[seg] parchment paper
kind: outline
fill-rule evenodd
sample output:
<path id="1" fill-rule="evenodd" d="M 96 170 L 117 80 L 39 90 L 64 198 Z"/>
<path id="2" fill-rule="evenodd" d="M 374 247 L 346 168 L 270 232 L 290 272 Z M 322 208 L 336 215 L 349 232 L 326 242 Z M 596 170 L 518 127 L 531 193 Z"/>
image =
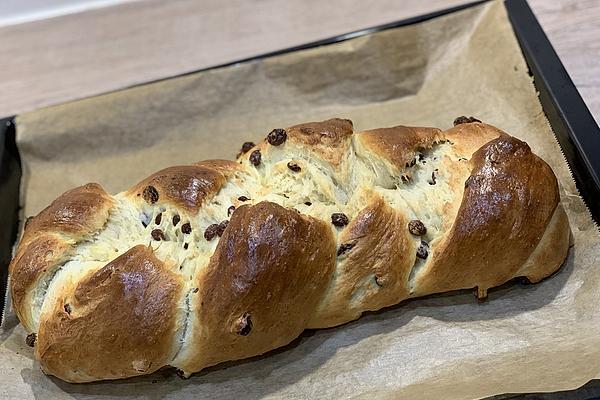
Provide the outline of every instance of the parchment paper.
<path id="1" fill-rule="evenodd" d="M 506 392 L 554 391 L 575 388 L 600 375 L 600 275 L 597 269 L 600 246 L 600 236 L 580 197 L 539 103 L 536 92 L 501 2 L 495 2 L 416 25 L 378 33 L 333 45 L 201 73 L 33 112 L 18 118 L 18 142 L 25 166 L 24 215 L 35 214 L 66 189 L 91 181 L 101 182 L 109 191 L 118 192 L 160 168 L 210 158 L 233 157 L 244 140 L 258 140 L 275 127 L 336 116 L 351 118 L 358 130 L 402 124 L 449 127 L 456 115 L 473 115 L 527 141 L 536 152 L 550 164 L 560 179 L 562 200 L 568 211 L 575 244 L 561 272 L 537 285 L 511 285 L 491 292 L 487 303 L 478 304 L 470 294 L 452 294 L 414 300 L 336 328 L 308 332 L 287 348 L 255 359 L 227 364 L 182 380 L 168 373 L 114 382 L 74 385 L 44 376 L 25 343 L 25 333 L 11 313 L 0 336 L 0 393 L 6 398 L 98 399 L 110 396 L 126 399 L 168 399 L 349 398 L 458 399 L 483 397 Z"/>

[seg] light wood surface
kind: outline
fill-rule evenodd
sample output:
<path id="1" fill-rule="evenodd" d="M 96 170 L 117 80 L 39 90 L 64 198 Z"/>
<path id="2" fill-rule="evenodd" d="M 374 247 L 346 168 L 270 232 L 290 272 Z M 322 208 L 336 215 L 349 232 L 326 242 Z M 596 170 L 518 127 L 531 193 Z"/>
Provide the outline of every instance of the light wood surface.
<path id="1" fill-rule="evenodd" d="M 12 115 L 49 105 L 93 95 L 145 82 L 236 60 L 364 28 L 467 3 L 463 0 L 329 0 L 234 0 L 172 1 L 149 0 L 134 2 L 0 28 L 1 57 L 0 62 L 0 116 Z M 600 0 L 529 0 L 533 9 L 596 120 L 600 120 L 600 16 Z"/>

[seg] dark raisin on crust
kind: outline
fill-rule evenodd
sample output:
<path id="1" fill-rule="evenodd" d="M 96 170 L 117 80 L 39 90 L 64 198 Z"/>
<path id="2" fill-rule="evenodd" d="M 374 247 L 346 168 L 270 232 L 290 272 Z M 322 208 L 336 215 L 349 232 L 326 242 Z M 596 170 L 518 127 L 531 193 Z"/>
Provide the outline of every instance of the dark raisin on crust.
<path id="1" fill-rule="evenodd" d="M 67 303 L 64 305 L 64 309 L 66 313 L 70 315 L 72 310 L 71 306 L 69 306 L 71 305 Z"/>
<path id="2" fill-rule="evenodd" d="M 236 322 L 235 331 L 238 335 L 242 336 L 246 336 L 249 335 L 252 329 L 253 325 L 251 315 L 249 312 L 245 312 Z"/>
<path id="3" fill-rule="evenodd" d="M 160 225 L 160 224 L 162 220 L 162 213 L 160 213 L 156 215 L 155 219 L 155 223 L 156 225 Z"/>
<path id="4" fill-rule="evenodd" d="M 241 152 L 243 153 L 246 153 L 255 146 L 255 143 L 250 141 L 246 141 L 248 142 L 244 142 L 241 148 Z"/>
<path id="5" fill-rule="evenodd" d="M 219 227 L 219 224 L 210 224 L 206 229 L 204 233 L 204 237 L 207 241 L 211 241 L 215 236 L 216 238 Z"/>
<path id="6" fill-rule="evenodd" d="M 421 259 L 425 259 L 428 257 L 429 251 L 429 246 L 427 242 L 423 241 L 422 240 L 417 250 L 416 256 Z"/>
<path id="7" fill-rule="evenodd" d="M 291 161 L 289 162 L 288 162 L 287 166 L 291 171 L 295 172 L 299 172 L 301 171 L 301 167 L 295 162 Z"/>
<path id="8" fill-rule="evenodd" d="M 343 213 L 333 213 L 331 216 L 331 220 L 333 225 L 339 227 L 346 226 L 349 222 L 349 220 L 347 216 Z"/>
<path id="9" fill-rule="evenodd" d="M 282 144 L 286 141 L 287 137 L 287 132 L 283 129 L 274 129 L 267 135 L 267 139 L 268 143 L 274 146 L 278 146 Z"/>
<path id="10" fill-rule="evenodd" d="M 260 150 L 255 150 L 250 154 L 249 159 L 249 161 L 255 166 L 256 166 L 260 165 L 261 161 L 261 154 Z"/>
<path id="11" fill-rule="evenodd" d="M 245 196 L 240 196 L 239 195 L 238 200 L 242 202 L 246 202 L 247 201 L 251 199 Z"/>
<path id="12" fill-rule="evenodd" d="M 173 225 L 175 226 L 179 223 L 181 219 L 179 215 L 174 215 L 172 219 Z"/>
<path id="13" fill-rule="evenodd" d="M 190 223 L 186 223 L 182 225 L 181 228 L 182 233 L 186 234 L 190 234 L 192 231 L 192 229 Z"/>
<path id="14" fill-rule="evenodd" d="M 34 347 L 37 337 L 36 333 L 31 333 L 26 336 L 26 344 L 31 347 Z"/>
<path id="15" fill-rule="evenodd" d="M 222 236 L 227 226 L 228 226 L 229 220 L 225 220 L 218 224 L 217 233 L 218 236 Z"/>
<path id="16" fill-rule="evenodd" d="M 459 116 L 453 121 L 453 125 L 455 126 L 460 124 L 477 122 L 481 122 L 481 121 L 473 117 Z"/>
<path id="17" fill-rule="evenodd" d="M 352 249 L 355 245 L 355 243 L 344 243 L 340 245 L 337 252 L 337 256 L 339 256 L 347 252 Z"/>
<path id="18" fill-rule="evenodd" d="M 154 240 L 159 241 L 163 241 L 165 240 L 165 236 L 163 231 L 160 229 L 155 229 L 151 231 L 151 235 Z"/>
<path id="19" fill-rule="evenodd" d="M 232 215 L 235 210 L 235 206 L 231 205 L 233 206 L 230 206 L 227 210 L 227 215 L 228 217 Z"/>
<path id="20" fill-rule="evenodd" d="M 144 188 L 143 193 L 143 197 L 145 201 L 151 204 L 153 204 L 157 202 L 159 198 L 159 194 L 157 190 L 154 186 L 149 185 Z"/>
<path id="21" fill-rule="evenodd" d="M 422 221 L 418 220 L 411 220 L 408 225 L 409 232 L 414 235 L 419 236 L 425 235 L 427 231 L 427 230 L 425 226 Z"/>

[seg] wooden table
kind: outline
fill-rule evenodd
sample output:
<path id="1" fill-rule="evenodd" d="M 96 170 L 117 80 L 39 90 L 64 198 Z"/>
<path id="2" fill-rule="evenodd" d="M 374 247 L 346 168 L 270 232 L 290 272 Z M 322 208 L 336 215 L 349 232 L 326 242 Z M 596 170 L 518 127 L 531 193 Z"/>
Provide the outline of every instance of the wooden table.
<path id="1" fill-rule="evenodd" d="M 153 80 L 228 62 L 368 27 L 466 3 L 462 0 L 329 0 L 232 0 L 172 1 L 148 0 L 130 2 L 44 20 L 0 27 L 1 55 L 0 60 L 0 116 L 12 115 L 48 105 L 93 95 Z M 595 119 L 600 121 L 600 23 L 600 0 L 528 0 Z"/>

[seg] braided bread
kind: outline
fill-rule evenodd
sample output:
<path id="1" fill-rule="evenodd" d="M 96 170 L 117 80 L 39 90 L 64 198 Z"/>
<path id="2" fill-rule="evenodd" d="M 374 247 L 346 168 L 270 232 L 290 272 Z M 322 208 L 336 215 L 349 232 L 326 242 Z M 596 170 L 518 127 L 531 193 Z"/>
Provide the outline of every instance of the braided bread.
<path id="1" fill-rule="evenodd" d="M 558 270 L 567 254 L 570 233 L 567 217 L 559 202 L 557 181 L 549 165 L 532 153 L 527 144 L 475 119 L 461 117 L 450 130 L 400 126 L 354 133 L 351 120 L 334 119 L 273 130 L 261 144 L 246 143 L 236 161 L 212 160 L 160 170 L 127 191 L 111 196 L 97 184 L 88 184 L 66 192 L 27 223 L 10 268 L 13 305 L 44 372 L 74 383 L 146 375 L 168 365 L 178 369 L 184 376 L 221 362 L 259 355 L 293 341 L 304 329 L 331 327 L 356 319 L 364 312 L 394 305 L 408 298 L 461 289 L 475 288 L 477 297 L 485 298 L 487 290 L 520 276 L 536 282 Z"/>

